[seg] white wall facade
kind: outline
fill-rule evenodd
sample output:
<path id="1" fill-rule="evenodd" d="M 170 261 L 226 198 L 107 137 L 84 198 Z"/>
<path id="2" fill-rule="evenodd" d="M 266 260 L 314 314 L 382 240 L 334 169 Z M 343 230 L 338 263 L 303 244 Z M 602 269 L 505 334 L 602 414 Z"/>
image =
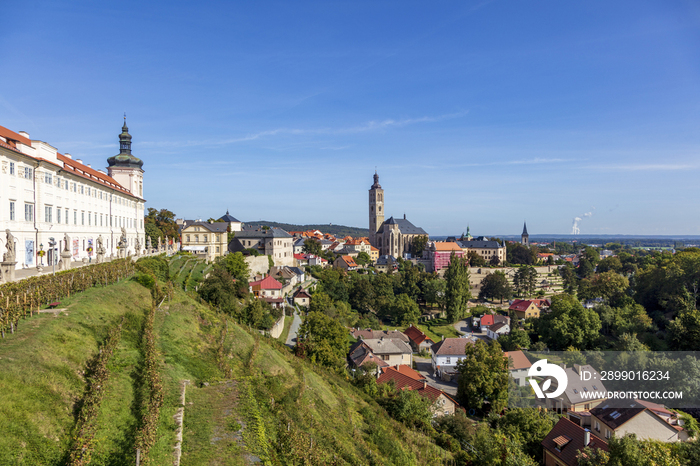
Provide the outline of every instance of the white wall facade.
<path id="1" fill-rule="evenodd" d="M 16 150 L 6 147 L 7 139 L 0 136 L 0 162 L 0 254 L 5 252 L 5 230 L 9 229 L 15 238 L 17 268 L 34 267 L 40 264 L 49 265 L 52 259 L 56 264 L 64 247 L 64 233 L 70 237 L 69 249 L 75 260 L 95 258 L 96 240 L 101 235 L 107 256 L 117 255 L 117 245 L 121 236 L 121 228 L 125 227 L 130 252 L 135 253 L 135 239 L 139 238 L 141 249 L 145 249 L 144 210 L 145 201 L 139 196 L 134 195 L 105 173 L 96 171 L 69 156 L 59 155 L 54 147 L 40 141 L 31 141 L 32 146 L 16 143 Z M 58 243 L 54 251 L 49 251 L 49 240 L 51 236 Z M 46 254 L 43 258 L 37 256 L 41 244 Z M 135 179 L 134 186 L 142 182 Z"/>

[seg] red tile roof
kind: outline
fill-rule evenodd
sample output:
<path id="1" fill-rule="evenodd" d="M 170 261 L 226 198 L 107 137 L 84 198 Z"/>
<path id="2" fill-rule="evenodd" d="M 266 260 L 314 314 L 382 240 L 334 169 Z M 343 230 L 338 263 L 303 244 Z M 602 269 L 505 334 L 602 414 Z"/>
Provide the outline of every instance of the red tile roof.
<path id="1" fill-rule="evenodd" d="M 358 265 L 351 256 L 343 255 L 344 256 L 340 256 L 345 263 L 346 263 L 348 267 L 359 267 Z"/>
<path id="2" fill-rule="evenodd" d="M 14 141 L 18 141 L 27 146 L 32 147 L 31 140 L 21 135 L 2 126 L 0 126 L 0 136 L 6 139 Z"/>
<path id="3" fill-rule="evenodd" d="M 432 343 L 432 340 L 425 335 L 421 330 L 413 325 L 410 325 L 403 333 L 417 346 L 427 340 Z"/>
<path id="4" fill-rule="evenodd" d="M 494 316 L 489 314 L 485 314 L 487 315 L 482 316 L 480 321 L 480 325 L 483 326 L 490 326 L 494 324 Z"/>
<path id="5" fill-rule="evenodd" d="M 584 442 L 584 437 L 585 433 L 584 428 L 565 418 L 561 418 L 558 422 L 541 443 L 546 451 L 567 465 L 574 466 L 578 465 L 577 453 L 585 447 Z M 600 449 L 605 451 L 609 451 L 607 443 L 605 441 L 591 433 L 589 447 L 593 449 Z"/>
<path id="6" fill-rule="evenodd" d="M 269 290 L 280 289 L 283 287 L 281 283 L 269 276 L 264 279 L 252 282 L 249 284 L 252 289 L 258 289 L 258 290 L 262 289 Z"/>
<path id="7" fill-rule="evenodd" d="M 387 383 L 393 380 L 395 382 L 398 389 L 416 390 L 421 395 L 433 401 L 437 400 L 443 393 L 442 391 L 428 385 L 426 381 L 416 379 L 401 372 L 393 367 L 387 367 L 377 380 L 377 384 Z"/>
<path id="8" fill-rule="evenodd" d="M 532 304 L 534 304 L 534 300 L 531 300 L 515 299 L 511 305 L 510 304 L 509 310 L 519 311 L 523 312 L 527 310 L 530 306 Z"/>

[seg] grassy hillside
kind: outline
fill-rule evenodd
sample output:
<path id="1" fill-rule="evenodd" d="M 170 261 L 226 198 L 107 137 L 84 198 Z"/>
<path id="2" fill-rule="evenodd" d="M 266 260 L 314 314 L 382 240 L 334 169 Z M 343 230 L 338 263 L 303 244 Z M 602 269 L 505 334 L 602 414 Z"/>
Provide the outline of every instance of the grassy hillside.
<path id="1" fill-rule="evenodd" d="M 345 377 L 316 368 L 293 356 L 285 345 L 242 327 L 177 290 L 171 302 L 165 301 L 157 311 L 154 324 L 164 396 L 155 443 L 150 452 L 148 464 L 172 464 L 177 427 L 174 418 L 180 405 L 180 392 L 183 381 L 188 380 L 184 414 L 182 465 L 243 465 L 261 459 L 268 464 L 418 464 L 451 457 L 425 437 L 390 419 L 376 403 L 350 384 Z M 65 465 L 79 408 L 86 389 L 85 371 L 87 362 L 94 357 L 110 329 L 122 322 L 121 338 L 107 365 L 109 372 L 104 396 L 95 419 L 96 432 L 90 465 L 135 464 L 135 433 L 140 421 L 139 412 L 143 382 L 143 345 L 141 341 L 145 317 L 151 308 L 151 297 L 147 289 L 130 280 L 112 286 L 92 289 L 63 301 L 66 311 L 57 315 L 45 314 L 22 321 L 16 332 L 0 342 L 0 464 Z M 179 264 L 171 264 L 171 273 L 177 274 L 187 261 L 178 258 Z M 179 280 L 186 281 L 184 269 Z M 186 265 L 194 272 L 195 263 Z"/>

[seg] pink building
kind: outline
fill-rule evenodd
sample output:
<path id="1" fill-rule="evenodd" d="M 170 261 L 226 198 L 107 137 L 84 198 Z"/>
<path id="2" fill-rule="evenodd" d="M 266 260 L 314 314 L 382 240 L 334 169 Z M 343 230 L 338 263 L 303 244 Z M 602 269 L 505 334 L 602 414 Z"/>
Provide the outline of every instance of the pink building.
<path id="1" fill-rule="evenodd" d="M 458 244 L 454 242 L 434 242 L 428 248 L 428 256 L 433 271 L 437 271 L 449 266 L 451 256 L 453 252 L 456 257 L 463 258 L 464 252 Z"/>

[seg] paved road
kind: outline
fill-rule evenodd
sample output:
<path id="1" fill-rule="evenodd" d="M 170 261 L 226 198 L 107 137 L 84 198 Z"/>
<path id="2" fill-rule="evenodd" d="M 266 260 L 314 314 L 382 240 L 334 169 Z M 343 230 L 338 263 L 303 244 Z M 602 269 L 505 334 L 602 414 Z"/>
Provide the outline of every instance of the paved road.
<path id="1" fill-rule="evenodd" d="M 293 316 L 293 321 L 290 327 L 286 344 L 291 347 L 295 345 L 297 337 L 298 330 L 301 323 L 301 319 L 296 309 Z"/>
<path id="2" fill-rule="evenodd" d="M 428 385 L 443 391 L 452 396 L 456 396 L 457 392 L 457 384 L 444 382 L 434 377 L 430 358 L 424 358 L 414 356 L 417 371 L 427 379 Z"/>

